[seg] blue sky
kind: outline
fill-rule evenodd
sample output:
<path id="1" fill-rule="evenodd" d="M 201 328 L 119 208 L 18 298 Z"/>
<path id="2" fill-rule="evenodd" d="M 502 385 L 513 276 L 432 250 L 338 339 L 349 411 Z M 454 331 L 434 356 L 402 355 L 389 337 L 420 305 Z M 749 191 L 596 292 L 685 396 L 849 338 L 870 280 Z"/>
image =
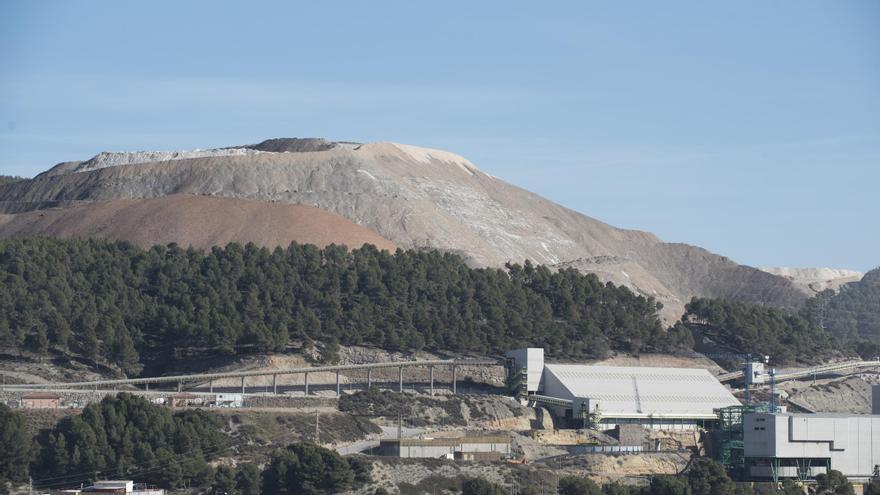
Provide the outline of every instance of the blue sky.
<path id="1" fill-rule="evenodd" d="M 748 265 L 828 266 L 866 270 L 880 263 L 880 1 L 617 2 L 333 2 L 224 2 L 10 1 L 0 2 L 0 174 L 33 175 L 60 161 L 87 158 L 102 150 L 185 149 L 242 144 L 280 136 L 315 136 L 358 141 L 390 140 L 451 150 L 465 156 L 487 172 L 617 226 L 653 231 L 667 241 L 694 243 Z"/>

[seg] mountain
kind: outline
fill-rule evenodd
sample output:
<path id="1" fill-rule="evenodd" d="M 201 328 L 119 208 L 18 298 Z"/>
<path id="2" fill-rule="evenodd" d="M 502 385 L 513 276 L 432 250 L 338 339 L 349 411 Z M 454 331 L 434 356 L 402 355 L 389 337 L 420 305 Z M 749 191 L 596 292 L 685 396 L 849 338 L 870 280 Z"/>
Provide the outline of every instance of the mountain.
<path id="1" fill-rule="evenodd" d="M 852 282 L 857 282 L 863 277 L 864 273 L 852 270 L 827 268 L 803 268 L 781 267 L 762 267 L 761 270 L 775 275 L 781 276 L 790 280 L 809 297 L 829 289 L 837 292 L 842 285 Z"/>
<path id="2" fill-rule="evenodd" d="M 822 308 L 824 324 L 828 329 L 839 337 L 845 339 L 861 339 L 874 343 L 874 351 L 866 357 L 873 358 L 880 350 L 880 267 L 867 272 L 859 281 L 844 285 L 838 293 L 827 298 L 821 297 L 811 302 L 811 306 L 818 305 Z"/>
<path id="3" fill-rule="evenodd" d="M 664 304 L 663 316 L 668 323 L 678 318 L 692 296 L 710 297 L 790 307 L 801 305 L 806 297 L 791 280 L 742 265 L 698 247 L 664 242 L 651 233 L 617 228 L 567 208 L 483 172 L 465 158 L 449 152 L 388 142 L 363 144 L 334 142 L 318 139 L 273 139 L 257 144 L 222 149 L 169 152 L 104 153 L 84 162 L 65 162 L 28 181 L 0 186 L 0 211 L 8 214 L 55 208 L 61 209 L 117 199 L 156 198 L 181 194 L 245 199 L 268 203 L 305 204 L 331 212 L 377 233 L 402 248 L 434 248 L 460 254 L 473 266 L 496 266 L 528 259 L 541 264 L 573 267 L 598 274 L 602 279 L 627 286 Z"/>
<path id="4" fill-rule="evenodd" d="M 332 243 L 345 245 L 354 248 L 368 243 L 393 252 L 396 248 L 395 244 L 376 233 L 337 215 L 310 206 L 270 203 L 232 198 L 180 195 L 171 195 L 163 197 L 144 199 L 119 199 L 93 202 L 64 208 L 56 208 L 5 215 L 0 213 L 0 238 L 35 236 L 70 238 L 84 238 L 93 237 L 129 241 L 144 247 L 175 242 L 181 245 L 203 249 L 235 242 L 242 243 L 253 242 L 260 246 L 286 246 L 293 242 L 316 245 L 322 247 Z"/>

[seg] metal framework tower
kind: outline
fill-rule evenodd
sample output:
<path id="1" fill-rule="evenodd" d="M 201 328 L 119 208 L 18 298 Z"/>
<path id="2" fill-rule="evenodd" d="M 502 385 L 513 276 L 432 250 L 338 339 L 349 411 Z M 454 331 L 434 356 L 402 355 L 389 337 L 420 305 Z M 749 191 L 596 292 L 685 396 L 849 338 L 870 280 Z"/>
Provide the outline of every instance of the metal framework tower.
<path id="1" fill-rule="evenodd" d="M 733 406 L 718 409 L 720 443 L 719 460 L 729 473 L 736 475 L 741 475 L 745 473 L 746 465 L 744 454 L 743 421 L 743 416 L 748 413 L 759 412 L 768 412 L 770 408 L 765 404 L 755 405 Z"/>

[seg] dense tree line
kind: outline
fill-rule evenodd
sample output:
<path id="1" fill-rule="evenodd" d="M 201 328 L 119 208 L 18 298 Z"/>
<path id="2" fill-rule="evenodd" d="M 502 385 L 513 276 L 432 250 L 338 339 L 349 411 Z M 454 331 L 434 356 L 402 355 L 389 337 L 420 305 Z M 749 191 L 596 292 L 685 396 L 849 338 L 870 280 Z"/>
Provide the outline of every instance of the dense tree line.
<path id="1" fill-rule="evenodd" d="M 199 410 L 187 410 L 174 413 L 166 407 L 155 405 L 140 397 L 125 392 L 87 406 L 80 415 L 63 418 L 52 428 L 33 437 L 26 427 L 25 416 L 0 403 L 0 494 L 7 493 L 10 483 L 21 486 L 33 478 L 35 486 L 42 489 L 79 487 L 101 479 L 130 479 L 171 489 L 199 487 L 215 494 L 234 495 L 286 494 L 319 495 L 338 493 L 370 481 L 370 464 L 361 457 L 344 458 L 334 451 L 308 443 L 294 443 L 273 453 L 262 471 L 255 463 L 240 462 L 235 466 L 221 465 L 213 469 L 209 462 L 234 453 L 223 430 L 224 423 L 219 418 Z"/>
<path id="2" fill-rule="evenodd" d="M 27 428 L 24 416 L 13 411 L 4 404 L 0 403 L 0 494 L 7 494 L 7 483 L 22 483 L 28 480 L 28 467 L 33 455 L 33 441 Z"/>
<path id="3" fill-rule="evenodd" d="M 309 443 L 294 443 L 275 453 L 262 473 L 262 493 L 284 495 L 316 495 L 333 494 L 350 489 L 370 480 L 369 464 L 359 457 L 346 458 L 331 450 Z"/>
<path id="4" fill-rule="evenodd" d="M 553 356 L 598 357 L 613 349 L 636 351 L 643 349 L 666 350 L 688 345 L 688 335 L 663 330 L 657 314 L 659 303 L 575 270 L 552 271 L 544 266 L 510 264 L 505 269 L 472 269 L 459 256 L 433 251 L 398 251 L 393 254 L 368 246 L 351 251 L 339 246 L 296 245 L 272 250 L 235 244 L 202 252 L 173 245 L 144 250 L 120 241 L 38 239 L 0 240 L 0 345 L 29 349 L 40 354 L 70 351 L 137 371 L 138 365 L 178 352 L 199 350 L 213 354 L 282 350 L 292 341 L 375 345 L 390 349 L 428 349 L 489 354 L 525 344 L 545 347 Z"/>
<path id="5" fill-rule="evenodd" d="M 804 313 L 817 325 L 822 326 L 840 339 L 855 342 L 861 355 L 867 359 L 880 355 L 880 268 L 867 272 L 862 280 L 844 285 L 838 293 L 828 290 L 809 300 Z"/>
<path id="6" fill-rule="evenodd" d="M 709 336 L 719 344 L 742 353 L 771 356 L 774 363 L 789 363 L 800 360 L 814 361 L 835 351 L 843 349 L 841 342 L 830 333 L 816 325 L 801 313 L 759 305 L 714 299 L 694 298 L 687 305 L 683 321 L 694 323 L 706 329 Z"/>
<path id="7" fill-rule="evenodd" d="M 356 488 L 371 480 L 369 473 L 369 464 L 361 457 L 343 457 L 336 452 L 310 443 L 295 443 L 276 451 L 270 458 L 262 473 L 254 463 L 240 464 L 234 467 L 222 465 L 215 470 L 210 492 L 216 495 L 295 495 L 329 495 Z"/>
<path id="8" fill-rule="evenodd" d="M 226 465 L 220 465 L 215 470 L 210 492 L 216 495 L 259 495 L 262 493 L 261 480 L 261 470 L 253 463 L 244 463 L 234 467 Z"/>
<path id="9" fill-rule="evenodd" d="M 81 415 L 63 418 L 54 428 L 39 437 L 40 450 L 32 466 L 32 471 L 39 484 L 47 486 L 70 486 L 96 479 L 120 479 L 132 478 L 170 488 L 204 485 L 212 480 L 213 472 L 207 461 L 225 448 L 226 437 L 221 431 L 223 424 L 219 419 L 201 411 L 191 410 L 173 413 L 168 408 L 155 405 L 138 396 L 123 393 L 86 406 Z"/>
<path id="10" fill-rule="evenodd" d="M 0 185 L 8 184 L 21 181 L 28 180 L 28 179 L 24 177 L 14 176 L 0 175 Z"/>

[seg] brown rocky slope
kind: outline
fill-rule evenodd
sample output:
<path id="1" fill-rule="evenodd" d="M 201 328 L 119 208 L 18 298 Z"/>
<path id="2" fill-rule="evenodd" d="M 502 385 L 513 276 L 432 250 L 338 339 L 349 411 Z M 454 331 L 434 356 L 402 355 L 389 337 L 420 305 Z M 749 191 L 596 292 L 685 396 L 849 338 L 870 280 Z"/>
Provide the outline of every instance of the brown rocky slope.
<path id="1" fill-rule="evenodd" d="M 337 143 L 322 140 L 280 139 L 245 147 L 166 153 L 151 152 L 103 154 L 85 162 L 70 162 L 32 180 L 0 187 L 0 212 L 11 213 L 122 198 L 154 198 L 177 194 L 186 194 L 241 198 L 267 202 L 307 204 L 329 211 L 375 231 L 402 248 L 429 247 L 459 253 L 475 266 L 498 266 L 508 261 L 573 266 L 657 299 L 665 305 L 663 315 L 667 322 L 676 319 L 692 296 L 714 297 L 784 306 L 798 306 L 806 297 L 788 279 L 744 266 L 695 246 L 665 243 L 651 233 L 619 229 L 569 209 L 482 172 L 464 158 L 448 152 L 387 142 L 365 144 Z"/>
<path id="2" fill-rule="evenodd" d="M 81 238 L 94 237 L 129 241 L 144 247 L 175 242 L 182 246 L 190 246 L 201 249 L 225 245 L 231 242 L 245 243 L 250 242 L 267 247 L 286 246 L 293 242 L 323 246 L 333 243 L 346 245 L 353 248 L 367 243 L 386 250 L 395 251 L 396 245 L 378 234 L 337 215 L 310 206 L 268 203 L 231 198 L 182 195 L 173 195 L 164 197 L 147 199 L 120 199 L 94 202 L 65 208 L 55 208 L 9 215 L 0 214 L 0 238 L 28 236 L 71 237 Z"/>

